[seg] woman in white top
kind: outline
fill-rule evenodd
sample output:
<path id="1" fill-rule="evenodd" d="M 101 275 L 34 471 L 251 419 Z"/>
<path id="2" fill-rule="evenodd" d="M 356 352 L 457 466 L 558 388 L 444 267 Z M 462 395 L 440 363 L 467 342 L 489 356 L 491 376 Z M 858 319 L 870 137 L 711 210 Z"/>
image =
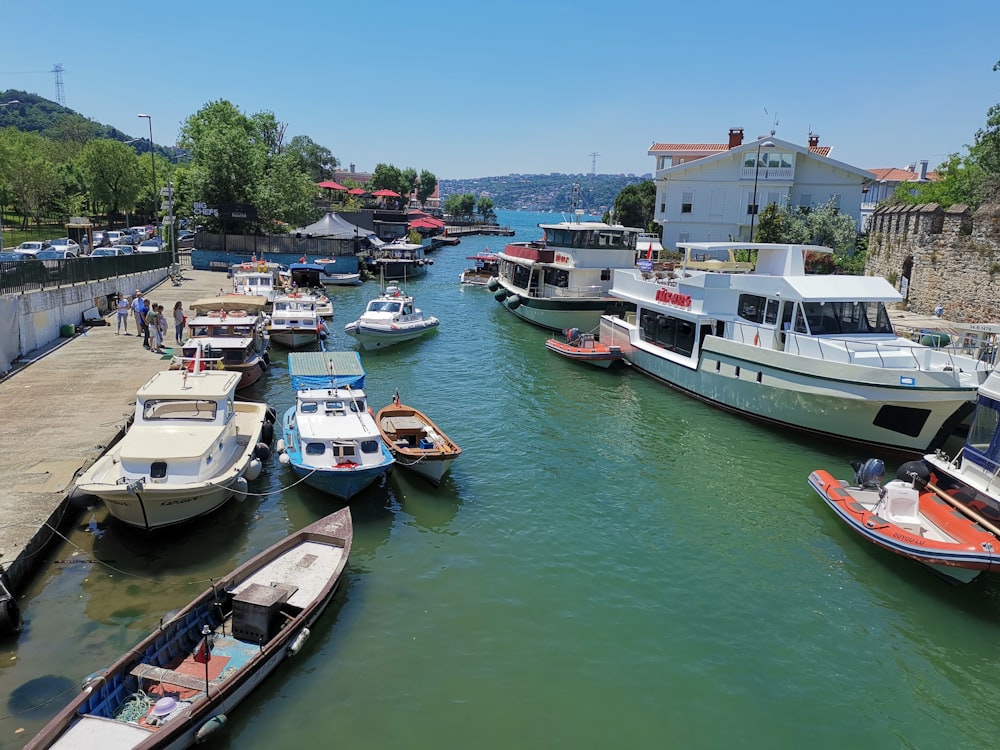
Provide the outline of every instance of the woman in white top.
<path id="1" fill-rule="evenodd" d="M 117 314 L 117 330 L 116 335 L 121 333 L 123 329 L 128 336 L 127 325 L 130 309 L 130 302 L 123 294 L 119 293 L 116 304 Z"/>

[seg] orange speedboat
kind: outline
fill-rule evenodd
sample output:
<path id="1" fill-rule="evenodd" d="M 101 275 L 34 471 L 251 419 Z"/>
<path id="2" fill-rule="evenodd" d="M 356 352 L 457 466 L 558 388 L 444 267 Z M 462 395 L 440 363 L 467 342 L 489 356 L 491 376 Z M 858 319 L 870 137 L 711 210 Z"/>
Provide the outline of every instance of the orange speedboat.
<path id="1" fill-rule="evenodd" d="M 605 368 L 622 359 L 622 351 L 620 346 L 602 344 L 593 333 L 581 333 L 576 327 L 565 330 L 566 341 L 560 341 L 554 338 L 546 340 L 546 348 L 567 358 L 584 362 Z"/>

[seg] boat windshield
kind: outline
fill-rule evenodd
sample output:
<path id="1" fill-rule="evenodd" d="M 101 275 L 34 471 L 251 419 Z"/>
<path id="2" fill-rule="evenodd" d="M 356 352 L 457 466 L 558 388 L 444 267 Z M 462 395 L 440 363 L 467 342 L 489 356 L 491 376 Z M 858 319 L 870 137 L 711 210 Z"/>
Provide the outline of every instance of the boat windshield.
<path id="1" fill-rule="evenodd" d="M 994 443 L 994 438 L 1000 425 L 1000 404 L 993 400 L 980 395 L 972 423 L 965 442 L 965 454 L 971 461 L 986 468 L 992 473 L 996 473 L 1000 465 L 998 461 L 1000 457 L 1000 444 Z"/>
<path id="2" fill-rule="evenodd" d="M 180 419 L 206 421 L 210 422 L 215 420 L 218 405 L 215 401 L 202 399 L 152 399 L 144 401 L 142 416 L 144 421 L 149 421 L 167 419 Z"/>
<path id="3" fill-rule="evenodd" d="M 828 302 L 803 302 L 796 318 L 795 331 L 802 333 L 806 332 L 802 319 L 803 314 L 808 325 L 808 332 L 812 335 L 893 334 L 893 328 L 883 302 L 826 301 Z"/>
<path id="4" fill-rule="evenodd" d="M 400 311 L 400 303 L 396 301 L 390 301 L 374 300 L 369 303 L 367 310 L 369 312 L 386 312 L 395 313 Z"/>

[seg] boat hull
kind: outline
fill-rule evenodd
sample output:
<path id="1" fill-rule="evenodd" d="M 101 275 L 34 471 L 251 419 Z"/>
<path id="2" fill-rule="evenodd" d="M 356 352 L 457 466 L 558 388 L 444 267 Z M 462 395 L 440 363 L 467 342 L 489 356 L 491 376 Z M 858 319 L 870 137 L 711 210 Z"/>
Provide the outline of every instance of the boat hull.
<path id="1" fill-rule="evenodd" d="M 888 521 L 886 510 L 881 510 L 879 490 L 851 486 L 848 482 L 835 479 L 825 471 L 817 470 L 809 475 L 809 484 L 848 527 L 863 538 L 896 554 L 923 564 L 950 580 L 967 584 L 983 571 L 1000 571 L 1000 555 L 992 550 L 995 545 L 1000 552 L 997 537 L 983 530 L 971 520 L 959 514 L 948 504 L 926 491 L 920 493 L 919 503 L 922 528 L 935 527 L 946 530 L 948 538 L 934 538 Z M 889 483 L 908 486 L 909 482 Z"/>
<path id="2" fill-rule="evenodd" d="M 358 340 L 366 351 L 384 348 L 415 339 L 437 328 L 439 324 L 437 319 L 425 319 L 426 324 L 417 326 L 378 326 L 366 325 L 358 321 L 345 326 L 345 333 Z"/>
<path id="3" fill-rule="evenodd" d="M 622 360 L 623 356 L 620 346 L 607 346 L 597 342 L 593 342 L 593 346 L 577 346 L 554 339 L 548 339 L 545 344 L 547 349 L 570 360 L 582 362 L 603 368 L 608 368 L 613 364 Z"/>
<path id="4" fill-rule="evenodd" d="M 297 349 L 302 347 L 316 344 L 320 338 L 320 334 L 318 330 L 314 329 L 299 329 L 295 330 L 285 329 L 277 329 L 273 328 L 269 331 L 271 340 L 287 348 Z"/>
<path id="5" fill-rule="evenodd" d="M 972 409 L 975 388 L 901 386 L 899 371 L 813 360 L 748 344 L 708 337 L 697 358 L 683 356 L 641 340 L 639 328 L 624 320 L 608 316 L 601 319 L 600 341 L 621 347 L 624 360 L 638 370 L 667 385 L 720 408 L 761 421 L 851 443 L 906 454 L 923 454 L 941 445 Z"/>
<path id="6" fill-rule="evenodd" d="M 602 315 L 618 315 L 632 309 L 632 305 L 610 297 L 592 298 L 570 297 L 532 297 L 524 290 L 519 290 L 500 279 L 500 285 L 506 294 L 498 300 L 502 306 L 524 321 L 545 329 L 559 332 L 575 327 L 583 331 L 597 331 Z"/>
<path id="7" fill-rule="evenodd" d="M 333 497 L 346 502 L 350 500 L 387 474 L 389 466 L 385 465 L 378 467 L 350 469 L 339 469 L 335 468 L 319 469 L 293 461 L 289 464 L 297 476 L 304 480 L 305 484 Z"/>
<path id="8" fill-rule="evenodd" d="M 453 441 L 427 416 L 413 407 L 400 403 L 397 401 L 379 410 L 375 420 L 384 443 L 393 455 L 397 464 L 421 476 L 438 486 L 453 463 L 462 453 L 461 448 Z"/>
<path id="9" fill-rule="evenodd" d="M 353 530 L 349 510 L 341 509 L 275 544 L 211 586 L 176 615 L 165 619 L 158 628 L 93 680 L 26 745 L 30 748 L 131 748 L 135 750 L 186 748 L 203 741 L 232 711 L 284 661 L 298 652 L 312 625 L 329 604 L 340 584 L 350 552 Z M 255 638 L 251 633 L 265 618 L 241 618 L 239 610 L 253 612 L 258 599 L 281 602 L 282 626 Z M 168 718 L 157 722 L 152 702 L 158 697 L 174 696 Z M 117 719 L 118 706 L 144 701 L 150 712 Z M 215 640 L 211 650 L 202 651 L 204 626 Z M 275 585 L 288 594 L 269 596 Z"/>

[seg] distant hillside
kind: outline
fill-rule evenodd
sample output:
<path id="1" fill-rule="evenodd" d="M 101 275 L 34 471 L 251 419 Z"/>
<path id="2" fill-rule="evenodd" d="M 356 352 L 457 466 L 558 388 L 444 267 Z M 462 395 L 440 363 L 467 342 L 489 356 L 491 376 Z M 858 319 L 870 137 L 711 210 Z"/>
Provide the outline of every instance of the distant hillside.
<path id="1" fill-rule="evenodd" d="M 651 175 L 572 175 L 555 173 L 551 174 L 520 174 L 459 180 L 439 179 L 442 202 L 450 195 L 472 193 L 477 197 L 486 195 L 492 199 L 496 208 L 503 210 L 525 210 L 567 212 L 573 208 L 570 198 L 574 182 L 580 186 L 581 202 L 577 207 L 592 213 L 601 214 L 612 206 L 617 195 L 624 187 L 651 179 Z"/>

